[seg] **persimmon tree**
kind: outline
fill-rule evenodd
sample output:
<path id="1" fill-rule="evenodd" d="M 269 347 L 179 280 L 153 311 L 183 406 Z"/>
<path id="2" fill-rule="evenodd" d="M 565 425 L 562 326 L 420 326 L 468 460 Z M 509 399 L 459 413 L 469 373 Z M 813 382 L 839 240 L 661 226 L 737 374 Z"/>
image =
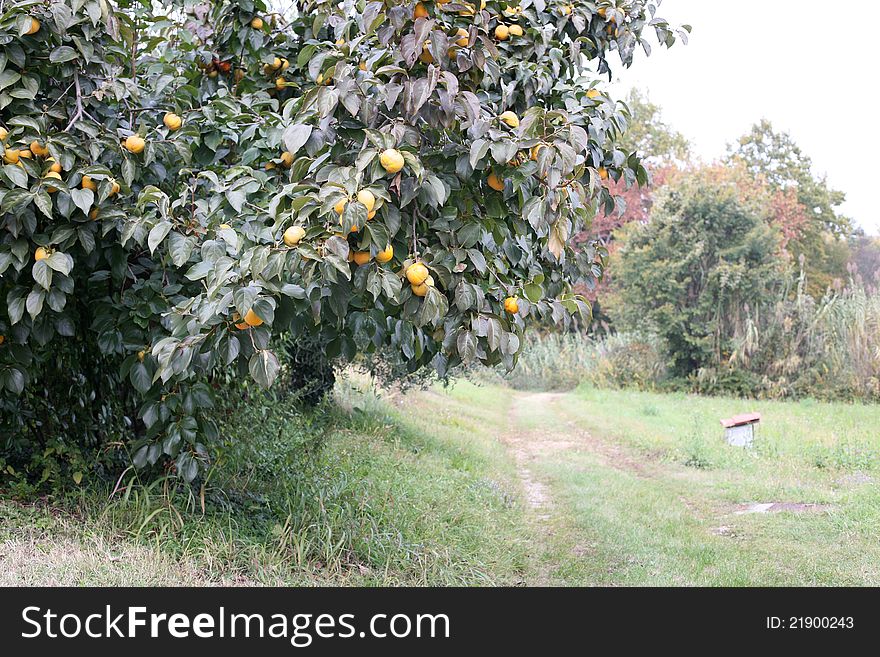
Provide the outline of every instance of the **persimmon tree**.
<path id="1" fill-rule="evenodd" d="M 126 443 L 137 467 L 167 462 L 188 481 L 195 478 L 219 429 L 210 412 L 214 388 L 235 371 L 269 387 L 286 365 L 275 353 L 276 340 L 306 340 L 330 358 L 345 361 L 382 350 L 402 359 L 410 371 L 429 366 L 442 375 L 461 363 L 514 366 L 527 322 L 535 316 L 565 323 L 573 313 L 590 314 L 589 304 L 571 290 L 574 282 L 602 276 L 602 251 L 592 247 L 573 252 L 568 239 L 615 199 L 600 181 L 607 177 L 632 185 L 648 176 L 636 155 L 616 146 L 629 116 L 603 89 L 613 61 L 629 67 L 638 47 L 649 51 L 647 29 L 666 47 L 687 34 L 654 16 L 655 3 L 645 1 L 484 3 L 300 2 L 282 16 L 261 1 L 168 2 L 162 14 L 147 3 L 95 0 L 6 1 L 0 21 L 0 104 L 4 166 L 0 170 L 0 381 L 6 463 L 10 472 L 28 450 L 65 450 L 71 441 L 100 445 L 116 440 Z M 121 397 L 133 412 L 112 412 Z"/>

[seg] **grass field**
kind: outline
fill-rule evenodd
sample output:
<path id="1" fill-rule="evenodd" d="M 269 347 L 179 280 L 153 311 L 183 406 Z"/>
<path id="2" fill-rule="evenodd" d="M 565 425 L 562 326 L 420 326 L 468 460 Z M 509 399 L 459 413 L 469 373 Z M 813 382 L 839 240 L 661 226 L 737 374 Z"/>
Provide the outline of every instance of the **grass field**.
<path id="1" fill-rule="evenodd" d="M 220 470 L 203 515 L 197 500 L 133 486 L 126 497 L 92 489 L 73 499 L 0 503 L 0 584 L 154 584 L 777 585 L 880 584 L 880 494 L 876 483 L 880 477 L 880 407 L 810 402 L 761 402 L 582 388 L 572 393 L 531 393 L 461 382 L 452 387 L 381 398 L 347 384 L 338 391 L 338 403 L 344 410 L 326 435 L 323 449 L 308 450 L 281 431 L 276 439 L 252 438 L 235 449 L 258 449 L 262 459 L 251 471 Z M 722 440 L 719 418 L 753 409 L 763 414 L 754 451 L 728 447 Z"/>
<path id="2" fill-rule="evenodd" d="M 571 395 L 533 395 L 520 397 L 521 411 L 538 433 L 530 453 L 537 454 L 530 468 L 553 492 L 558 538 L 555 542 L 556 579 L 561 583 L 680 585 L 808 585 L 877 584 L 880 580 L 880 547 L 876 540 L 880 526 L 880 496 L 876 485 L 880 437 L 876 434 L 880 408 L 837 404 L 755 402 L 685 396 L 583 389 Z M 754 409 L 763 414 L 755 451 L 727 446 L 721 439 L 720 418 Z M 541 449 L 541 432 L 552 422 L 557 428 L 550 434 L 568 436 L 563 449 Z M 755 513 L 755 504 L 781 503 L 780 512 Z M 584 558 L 568 559 L 571 552 Z"/>

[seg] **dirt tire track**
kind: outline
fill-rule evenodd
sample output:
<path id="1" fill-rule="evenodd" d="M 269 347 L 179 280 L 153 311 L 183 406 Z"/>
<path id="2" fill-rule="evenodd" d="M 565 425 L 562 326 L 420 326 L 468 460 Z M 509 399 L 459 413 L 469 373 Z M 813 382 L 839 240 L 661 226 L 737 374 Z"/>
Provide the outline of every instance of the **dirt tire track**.
<path id="1" fill-rule="evenodd" d="M 572 446 L 568 443 L 549 439 L 553 435 L 545 432 L 523 429 L 524 409 L 527 405 L 522 403 L 524 398 L 545 401 L 565 396 L 561 393 L 517 393 L 511 395 L 511 410 L 509 414 L 509 424 L 507 433 L 500 437 L 514 458 L 519 478 L 529 507 L 540 512 L 538 518 L 545 520 L 549 518 L 548 512 L 552 504 L 551 494 L 548 486 L 536 479 L 532 471 L 532 463 L 540 456 L 552 451 L 562 451 Z"/>

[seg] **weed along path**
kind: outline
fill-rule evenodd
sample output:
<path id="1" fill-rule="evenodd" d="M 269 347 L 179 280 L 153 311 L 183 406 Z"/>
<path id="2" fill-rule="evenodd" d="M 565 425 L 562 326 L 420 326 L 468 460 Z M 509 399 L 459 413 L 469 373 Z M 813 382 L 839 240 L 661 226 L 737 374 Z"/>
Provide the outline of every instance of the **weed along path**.
<path id="1" fill-rule="evenodd" d="M 836 453 L 818 417 L 846 409 L 819 409 L 795 403 L 778 403 L 762 412 L 768 419 L 760 431 L 758 448 L 752 451 L 725 445 L 717 419 L 742 409 L 742 401 L 616 391 L 522 392 L 500 387 L 458 383 L 445 392 L 427 392 L 438 406 L 454 405 L 459 413 L 482 413 L 485 421 L 474 438 L 493 441 L 504 449 L 487 452 L 506 461 L 520 492 L 524 536 L 528 537 L 529 566 L 523 582 L 536 585 L 875 585 L 880 583 L 880 545 L 873 539 L 880 524 L 880 491 L 861 482 L 878 480 L 877 464 L 864 460 L 828 468 L 824 450 Z"/>

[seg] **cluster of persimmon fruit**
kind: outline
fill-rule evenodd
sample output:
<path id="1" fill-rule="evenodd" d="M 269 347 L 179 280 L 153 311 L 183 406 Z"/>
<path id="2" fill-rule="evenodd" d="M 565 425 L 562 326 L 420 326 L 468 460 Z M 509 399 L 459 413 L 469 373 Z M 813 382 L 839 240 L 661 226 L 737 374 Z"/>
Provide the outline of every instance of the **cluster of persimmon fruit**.
<path id="1" fill-rule="evenodd" d="M 406 261 L 399 274 L 409 282 L 413 294 L 424 298 L 435 283 L 426 264 L 418 259 Z M 369 190 L 361 189 L 351 198 L 338 200 L 333 209 L 342 223 L 345 210 L 349 202 L 360 202 L 367 209 L 367 221 L 372 220 L 377 213 L 375 196 Z M 290 85 L 283 75 L 289 66 L 288 60 L 276 55 L 272 62 L 263 64 L 263 74 L 275 78 L 275 89 L 279 91 Z M 388 175 L 395 175 L 405 167 L 404 155 L 397 149 L 388 147 L 379 154 L 379 163 Z M 306 229 L 297 224 L 286 228 L 282 236 L 283 244 L 290 248 L 297 247 L 306 236 Z M 494 32 L 496 39 L 503 41 L 524 35 L 523 27 L 515 22 L 509 24 L 499 23 Z M 241 330 L 261 325 L 263 321 L 252 310 L 242 318 L 236 313 L 233 317 L 235 327 Z M 290 168 L 294 160 L 292 153 L 284 150 L 278 158 L 266 163 L 265 169 Z M 467 47 L 470 40 L 470 33 L 463 28 L 457 28 L 449 54 L 453 56 L 455 47 Z M 348 259 L 357 266 L 367 265 L 374 258 L 369 251 L 350 250 Z M 520 119 L 513 111 L 504 111 L 498 117 L 499 121 L 514 130 L 519 127 Z M 383 264 L 390 262 L 394 256 L 393 246 L 389 244 L 375 255 L 376 263 Z M 504 183 L 495 171 L 490 170 L 487 180 L 488 186 L 497 191 L 504 191 Z M 503 301 L 504 311 L 516 315 L 519 311 L 518 296 L 508 296 Z M 413 12 L 413 19 L 426 18 L 430 14 L 424 2 L 417 2 Z M 503 9 L 504 18 L 517 21 L 522 12 L 521 7 Z M 460 16 L 473 16 L 477 10 L 476 5 L 466 3 L 458 12 Z M 426 42 L 419 60 L 426 63 L 433 61 L 430 44 Z M 263 30 L 266 22 L 258 15 L 250 20 L 250 28 Z M 336 235 L 344 238 L 347 233 L 357 232 L 359 227 L 341 225 Z M 538 144 L 528 154 L 534 161 L 545 144 Z M 321 74 L 314 80 L 318 85 L 331 83 L 332 79 Z M 590 90 L 587 95 L 593 100 L 601 94 L 596 90 Z M 442 6 L 453 0 L 435 0 L 435 4 Z M 480 10 L 486 9 L 486 0 L 480 0 Z M 359 62 L 359 69 L 366 70 L 365 62 Z M 336 45 L 344 45 L 344 39 L 338 39 Z M 600 174 L 607 178 L 607 173 L 601 168 Z M 524 156 L 517 154 L 518 163 Z"/>
<path id="2" fill-rule="evenodd" d="M 211 78 L 217 78 L 220 74 L 227 75 L 232 71 L 232 59 L 221 59 L 215 55 L 208 63 L 200 59 L 197 64 L 199 68 L 203 70 L 206 75 Z M 243 70 L 239 78 L 239 71 L 242 69 L 236 69 L 236 83 L 243 77 Z"/>
<path id="3" fill-rule="evenodd" d="M 3 145 L 3 162 L 8 165 L 16 165 L 24 169 L 22 160 L 37 159 L 42 161 L 42 178 L 46 191 L 51 194 L 59 190 L 52 183 L 56 180 L 62 181 L 63 166 L 51 155 L 47 141 L 41 138 L 35 139 L 28 143 L 13 145 L 8 145 L 9 130 L 0 125 L 0 141 Z M 143 152 L 148 144 L 141 134 L 132 134 L 121 141 L 122 148 L 135 155 Z M 163 117 L 163 123 L 169 132 L 178 131 L 183 124 L 183 119 L 175 112 L 166 112 Z M 80 188 L 97 192 L 99 181 L 91 175 L 83 174 L 80 180 Z M 52 250 L 45 246 L 38 246 L 34 252 L 34 261 L 41 261 L 51 256 Z M 116 195 L 122 190 L 120 185 L 115 179 L 109 178 L 110 186 L 107 199 Z M 99 219 L 99 207 L 93 207 L 88 214 L 90 219 L 95 220 Z"/>

